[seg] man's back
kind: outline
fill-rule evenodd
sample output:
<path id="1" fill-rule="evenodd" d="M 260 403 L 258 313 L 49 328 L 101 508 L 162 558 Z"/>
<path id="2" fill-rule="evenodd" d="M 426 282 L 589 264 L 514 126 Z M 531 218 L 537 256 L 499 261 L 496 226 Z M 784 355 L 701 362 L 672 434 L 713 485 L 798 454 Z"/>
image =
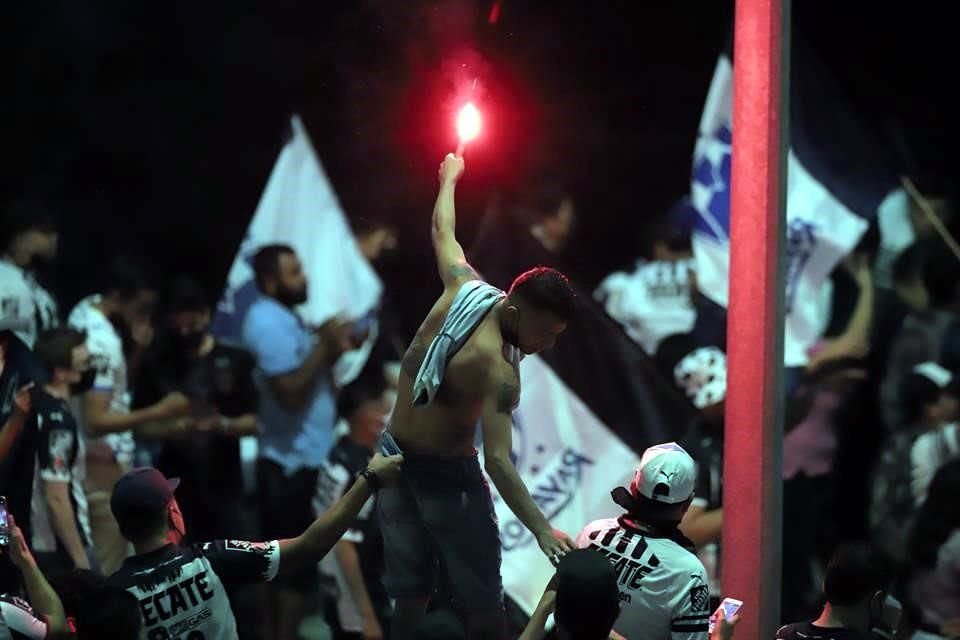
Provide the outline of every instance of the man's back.
<path id="1" fill-rule="evenodd" d="M 151 638 L 197 637 L 206 640 L 231 640 L 237 637 L 236 623 L 224 584 L 266 582 L 275 578 L 279 565 L 279 548 L 276 542 L 256 543 L 241 541 L 217 541 L 186 547 L 169 544 L 152 552 L 128 558 L 121 569 L 110 578 L 111 583 L 132 593 L 139 600 L 144 626 L 144 637 Z"/>
<path id="2" fill-rule="evenodd" d="M 579 548 L 594 548 L 607 557 L 614 565 L 621 594 L 621 613 L 615 625 L 617 631 L 631 640 L 706 639 L 710 607 L 709 588 L 704 567 L 693 553 L 672 540 L 640 531 L 619 520 L 610 518 L 593 522 L 587 525 L 576 539 Z"/>

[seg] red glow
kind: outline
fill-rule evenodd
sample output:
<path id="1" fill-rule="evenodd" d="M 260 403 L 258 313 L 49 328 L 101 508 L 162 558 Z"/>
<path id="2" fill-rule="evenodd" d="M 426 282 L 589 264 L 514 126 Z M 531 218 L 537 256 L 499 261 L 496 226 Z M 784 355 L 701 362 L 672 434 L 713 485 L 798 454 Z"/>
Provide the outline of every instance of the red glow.
<path id="1" fill-rule="evenodd" d="M 465 105 L 460 111 L 457 116 L 456 125 L 461 144 L 469 142 L 476 138 L 479 134 L 481 127 L 481 117 L 479 111 L 471 101 Z"/>

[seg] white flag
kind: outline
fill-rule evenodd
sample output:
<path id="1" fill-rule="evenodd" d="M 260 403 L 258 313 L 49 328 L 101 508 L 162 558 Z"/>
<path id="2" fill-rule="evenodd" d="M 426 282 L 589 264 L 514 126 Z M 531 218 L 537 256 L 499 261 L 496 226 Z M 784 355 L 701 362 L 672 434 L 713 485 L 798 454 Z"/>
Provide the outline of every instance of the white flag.
<path id="1" fill-rule="evenodd" d="M 226 288 L 218 306 L 213 328 L 219 337 L 239 339 L 244 316 L 250 304 L 257 296 L 250 259 L 261 246 L 277 243 L 291 245 L 302 262 L 308 281 L 309 300 L 297 310 L 308 325 L 319 325 L 338 314 L 351 318 L 360 318 L 377 306 L 382 290 L 382 284 L 372 267 L 360 252 L 348 223 L 300 118 L 294 115 L 291 122 L 293 137 L 282 149 L 228 276 Z M 376 333 L 375 325 L 365 348 L 348 354 L 338 364 L 334 374 L 340 384 L 348 382 L 357 375 L 365 362 Z"/>

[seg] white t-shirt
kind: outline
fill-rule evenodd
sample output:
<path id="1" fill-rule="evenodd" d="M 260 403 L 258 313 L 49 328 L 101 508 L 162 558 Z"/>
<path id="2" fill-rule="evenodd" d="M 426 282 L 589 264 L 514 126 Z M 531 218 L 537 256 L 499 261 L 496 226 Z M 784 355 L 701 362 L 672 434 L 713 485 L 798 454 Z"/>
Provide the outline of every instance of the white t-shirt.
<path id="1" fill-rule="evenodd" d="M 703 565 L 693 552 L 666 538 L 652 536 L 630 526 L 624 521 L 612 518 L 591 522 L 580 533 L 576 541 L 578 548 L 593 548 L 604 554 L 615 566 L 620 590 L 621 612 L 614 626 L 617 632 L 631 640 L 707 640 L 710 612 L 710 597 L 707 575 Z"/>
<path id="2" fill-rule="evenodd" d="M 0 318 L 6 321 L 11 321 L 15 323 L 14 333 L 32 349 L 38 334 L 34 300 L 24 272 L 20 267 L 6 260 L 0 260 Z"/>
<path id="3" fill-rule="evenodd" d="M 87 333 L 87 346 L 91 356 L 91 365 L 97 373 L 91 393 L 110 393 L 110 412 L 120 414 L 130 413 L 131 396 L 128 389 L 127 370 L 121 338 L 109 320 L 95 305 L 101 301 L 101 296 L 95 295 L 81 300 L 71 312 L 68 319 L 68 324 Z M 126 467 L 133 464 L 135 444 L 132 430 L 123 432 L 108 434 L 99 438 L 91 438 L 87 441 L 91 447 L 98 442 L 106 443 L 112 451 L 117 462 Z"/>
<path id="4" fill-rule="evenodd" d="M 918 507 L 922 506 L 926 499 L 929 486 L 937 472 L 944 464 L 960 456 L 960 441 L 957 423 L 945 424 L 938 429 L 922 434 L 915 440 L 911 450 L 911 484 L 915 502 Z"/>
<path id="5" fill-rule="evenodd" d="M 650 355 L 654 354 L 661 340 L 673 334 L 689 332 L 693 328 L 696 318 L 696 312 L 692 304 L 689 272 L 695 267 L 692 259 L 676 261 L 639 261 L 633 273 L 619 272 L 613 273 L 604 280 L 595 293 L 595 298 L 602 301 L 608 314 L 619 322 L 630 336 Z"/>

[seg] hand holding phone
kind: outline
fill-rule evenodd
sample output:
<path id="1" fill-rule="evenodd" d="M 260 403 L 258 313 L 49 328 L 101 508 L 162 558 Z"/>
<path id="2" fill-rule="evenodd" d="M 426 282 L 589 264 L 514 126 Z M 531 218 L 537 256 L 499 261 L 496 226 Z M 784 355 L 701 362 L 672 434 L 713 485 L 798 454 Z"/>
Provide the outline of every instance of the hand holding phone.
<path id="1" fill-rule="evenodd" d="M 710 619 L 709 624 L 709 632 L 712 634 L 718 621 L 723 617 L 724 621 L 731 622 L 743 605 L 742 601 L 732 598 L 724 598 L 717 610 Z"/>
<path id="2" fill-rule="evenodd" d="M 5 496 L 0 496 L 0 547 L 8 547 L 10 540 L 10 521 L 7 506 L 7 501 Z"/>

